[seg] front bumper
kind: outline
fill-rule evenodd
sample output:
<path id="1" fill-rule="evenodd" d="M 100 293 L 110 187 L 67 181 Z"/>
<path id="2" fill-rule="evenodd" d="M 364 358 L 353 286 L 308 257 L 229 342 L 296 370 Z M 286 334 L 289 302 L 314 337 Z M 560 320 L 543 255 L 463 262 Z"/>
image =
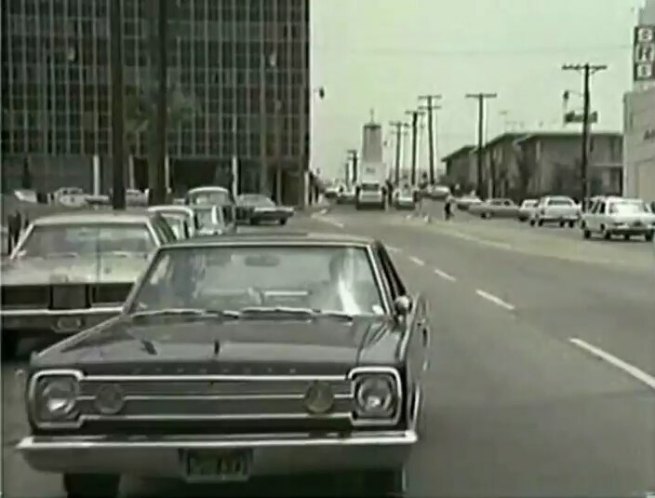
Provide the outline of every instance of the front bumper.
<path id="1" fill-rule="evenodd" d="M 103 307 L 84 309 L 62 310 L 38 309 L 3 309 L 0 313 L 0 318 L 3 332 L 10 332 L 25 335 L 35 334 L 40 335 L 51 333 L 62 334 L 73 334 L 101 323 L 118 315 L 123 307 Z"/>
<path id="2" fill-rule="evenodd" d="M 579 222 L 580 216 L 576 214 L 574 215 L 568 215 L 541 215 L 537 216 L 537 220 L 546 223 L 569 222 Z"/>
<path id="3" fill-rule="evenodd" d="M 642 236 L 647 235 L 655 232 L 655 227 L 648 226 L 644 226 L 639 227 L 631 226 L 615 226 L 607 228 L 607 232 L 608 232 L 612 235 L 617 235 Z"/>
<path id="4" fill-rule="evenodd" d="M 167 477 L 176 476 L 182 480 L 187 480 L 181 455 L 184 451 L 195 450 L 211 451 L 216 453 L 242 450 L 251 451 L 251 462 L 250 477 L 311 473 L 328 473 L 345 471 L 392 469 L 401 468 L 408 459 L 411 449 L 418 439 L 415 430 L 397 431 L 353 432 L 346 436 L 334 435 L 313 436 L 309 434 L 216 436 L 109 437 L 105 436 L 44 436 L 26 437 L 17 445 L 17 449 L 33 469 L 40 471 L 62 473 L 96 473 L 127 474 L 148 477 Z"/>

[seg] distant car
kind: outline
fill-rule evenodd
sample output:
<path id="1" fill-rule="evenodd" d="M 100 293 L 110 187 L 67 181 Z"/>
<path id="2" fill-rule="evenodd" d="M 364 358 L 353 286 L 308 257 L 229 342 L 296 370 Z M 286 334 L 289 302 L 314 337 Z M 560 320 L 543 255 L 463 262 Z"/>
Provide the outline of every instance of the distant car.
<path id="1" fill-rule="evenodd" d="M 18 201 L 27 203 L 34 204 L 38 203 L 38 196 L 36 191 L 28 189 L 19 189 L 14 191 L 14 196 Z"/>
<path id="2" fill-rule="evenodd" d="M 568 224 L 571 228 L 575 227 L 582 214 L 581 208 L 572 198 L 565 196 L 546 196 L 541 198 L 530 221 L 531 225 L 542 226 L 549 223 L 558 223 L 561 228 Z"/>
<path id="3" fill-rule="evenodd" d="M 426 302 L 422 296 L 409 294 L 384 246 L 375 240 L 327 234 L 252 234 L 237 236 L 195 239 L 161 247 L 130 295 L 120 316 L 33 356 L 28 369 L 26 405 L 31 433 L 16 446 L 30 466 L 38 471 L 63 474 L 63 487 L 68 496 L 117 496 L 121 475 L 174 478 L 194 483 L 237 483 L 259 478 L 324 475 L 351 480 L 356 494 L 371 496 L 402 496 L 405 490 L 405 467 L 420 436 L 424 396 L 430 394 L 424 383 L 431 334 Z"/>
<path id="4" fill-rule="evenodd" d="M 393 197 L 395 207 L 400 210 L 405 209 L 414 209 L 415 205 L 415 197 L 413 189 L 409 188 L 403 188 L 395 191 Z"/>
<path id="5" fill-rule="evenodd" d="M 268 197 L 260 194 L 243 194 L 237 197 L 237 209 L 244 213 L 245 219 L 252 225 L 257 225 L 263 222 L 274 222 L 284 226 L 294 214 L 294 209 L 291 207 L 278 205 Z"/>
<path id="6" fill-rule="evenodd" d="M 607 197 L 596 201 L 592 206 L 590 211 L 582 216 L 581 226 L 584 238 L 589 239 L 592 235 L 597 234 L 608 240 L 615 236 L 621 236 L 627 240 L 634 236 L 643 237 L 648 241 L 652 241 L 655 233 L 655 215 L 646 202 L 640 199 L 629 199 L 617 197 Z"/>
<path id="7" fill-rule="evenodd" d="M 195 216 L 197 227 L 194 234 L 196 236 L 204 236 L 221 235 L 233 233 L 237 231 L 236 219 L 233 216 L 234 210 L 228 205 L 196 205 L 192 208 Z"/>
<path id="8" fill-rule="evenodd" d="M 55 204 L 66 207 L 73 208 L 79 208 L 87 206 L 87 195 L 81 188 L 75 187 L 62 187 L 51 194 Z"/>
<path id="9" fill-rule="evenodd" d="M 455 203 L 458 209 L 462 211 L 468 211 L 471 205 L 483 203 L 482 201 L 477 195 L 473 195 L 469 194 L 470 195 L 465 195 L 457 199 L 456 199 Z"/>
<path id="10" fill-rule="evenodd" d="M 469 212 L 474 215 L 478 215 L 482 218 L 515 218 L 518 216 L 519 208 L 511 199 L 501 198 L 493 198 L 480 203 L 473 203 L 469 208 Z"/>
<path id="11" fill-rule="evenodd" d="M 2 352 L 13 357 L 20 339 L 32 336 L 55 336 L 59 334 L 72 334 L 110 318 L 118 313 L 132 285 L 146 265 L 148 256 L 156 247 L 174 240 L 175 236 L 167 223 L 158 215 L 92 211 L 48 216 L 35 219 L 22 236 L 7 262 L 3 266 L 1 287 L 2 303 L 0 314 L 2 325 Z"/>
<path id="12" fill-rule="evenodd" d="M 518 220 L 522 222 L 528 221 L 534 216 L 534 212 L 538 203 L 538 199 L 525 199 L 521 204 L 518 213 Z"/>
<path id="13" fill-rule="evenodd" d="M 193 237 L 198 229 L 198 226 L 194 210 L 187 206 L 175 205 L 164 205 L 160 206 L 153 206 L 148 209 L 150 212 L 159 213 L 169 224 L 173 230 L 178 240 Z"/>
<path id="14" fill-rule="evenodd" d="M 215 186 L 205 186 L 191 189 L 187 193 L 185 197 L 186 204 L 191 206 L 202 205 L 230 205 L 234 206 L 236 202 L 235 198 L 229 190 L 223 187 Z"/>
<path id="15" fill-rule="evenodd" d="M 325 188 L 324 195 L 325 198 L 329 200 L 333 200 L 337 199 L 339 191 L 339 186 L 334 184 Z"/>
<path id="16" fill-rule="evenodd" d="M 125 193 L 126 203 L 127 206 L 132 206 L 145 207 L 148 203 L 148 199 L 146 193 L 141 191 L 137 189 L 126 189 Z"/>
<path id="17" fill-rule="evenodd" d="M 428 197 L 435 200 L 444 200 L 448 198 L 451 194 L 451 190 L 448 186 L 440 185 L 435 185 L 428 187 Z"/>
<path id="18" fill-rule="evenodd" d="M 354 187 L 341 186 L 337 197 L 337 204 L 354 204 L 356 199 L 356 192 Z"/>

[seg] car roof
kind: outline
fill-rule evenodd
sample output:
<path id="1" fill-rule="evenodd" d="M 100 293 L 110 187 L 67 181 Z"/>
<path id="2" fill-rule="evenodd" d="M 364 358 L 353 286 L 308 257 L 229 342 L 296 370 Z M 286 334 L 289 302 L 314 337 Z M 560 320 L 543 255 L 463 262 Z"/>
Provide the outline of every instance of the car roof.
<path id="1" fill-rule="evenodd" d="M 131 223 L 138 224 L 147 223 L 153 216 L 145 211 L 138 212 L 112 211 L 99 211 L 80 211 L 72 213 L 61 213 L 43 216 L 35 219 L 32 224 L 39 226 L 48 226 L 70 224 L 105 223 Z"/>
<path id="2" fill-rule="evenodd" d="M 607 202 L 621 202 L 634 203 L 645 202 L 641 199 L 637 198 L 628 198 L 617 196 L 608 196 L 601 199 Z"/>
<path id="3" fill-rule="evenodd" d="M 196 193 L 206 191 L 220 191 L 229 193 L 229 191 L 227 188 L 218 186 L 201 186 L 203 187 L 198 187 L 191 189 L 187 192 L 187 194 Z"/>
<path id="4" fill-rule="evenodd" d="M 184 205 L 171 204 L 169 205 L 164 205 L 152 206 L 148 208 L 148 211 L 157 213 L 164 212 L 171 212 L 183 214 L 192 214 L 193 210 L 190 206 Z"/>
<path id="5" fill-rule="evenodd" d="M 292 231 L 281 232 L 276 229 L 269 232 L 263 231 L 212 236 L 183 240 L 177 240 L 166 245 L 170 247 L 207 247 L 225 245 L 256 244 L 299 244 L 306 243 L 310 245 L 341 245 L 345 246 L 352 245 L 367 246 L 375 244 L 377 240 L 369 237 L 332 233 Z"/>

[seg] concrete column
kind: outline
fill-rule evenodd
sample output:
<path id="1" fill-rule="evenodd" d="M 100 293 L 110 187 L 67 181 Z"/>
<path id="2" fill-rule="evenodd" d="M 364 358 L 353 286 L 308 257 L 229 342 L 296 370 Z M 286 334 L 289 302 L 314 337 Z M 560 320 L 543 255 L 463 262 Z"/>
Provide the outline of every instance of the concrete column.
<path id="1" fill-rule="evenodd" d="M 134 160 L 134 156 L 130 153 L 128 160 L 128 178 L 127 187 L 133 189 L 135 188 L 135 179 Z"/>
<path id="2" fill-rule="evenodd" d="M 102 175 L 101 168 L 100 159 L 99 155 L 95 154 L 92 159 L 92 173 L 93 191 L 93 195 L 96 196 L 100 195 L 101 191 L 101 185 Z"/>
<path id="3" fill-rule="evenodd" d="M 239 184 L 240 180 L 239 176 L 239 165 L 237 156 L 233 154 L 232 158 L 231 167 L 232 180 L 231 189 L 232 193 L 235 198 L 239 195 Z"/>

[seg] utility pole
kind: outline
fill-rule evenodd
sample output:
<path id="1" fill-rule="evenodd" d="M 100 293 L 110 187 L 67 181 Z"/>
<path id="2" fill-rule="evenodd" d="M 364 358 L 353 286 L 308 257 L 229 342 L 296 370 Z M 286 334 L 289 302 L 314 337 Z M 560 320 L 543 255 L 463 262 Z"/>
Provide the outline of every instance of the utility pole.
<path id="1" fill-rule="evenodd" d="M 583 64 L 568 64 L 561 67 L 565 71 L 575 71 L 583 73 L 583 89 L 584 99 L 582 139 L 581 168 L 581 189 L 582 199 L 581 204 L 583 211 L 586 211 L 589 194 L 589 183 L 587 178 L 588 174 L 589 152 L 590 122 L 591 91 L 590 84 L 591 76 L 596 73 L 608 69 L 608 65 L 595 65 L 588 63 Z"/>
<path id="2" fill-rule="evenodd" d="M 168 173 L 165 166 L 167 150 L 167 89 L 168 85 L 167 70 L 167 27 L 168 23 L 167 0 L 157 0 L 157 78 L 158 82 L 156 104 L 156 149 L 155 168 L 156 174 L 151 191 L 152 196 L 150 203 L 154 205 L 166 203 L 168 179 L 164 176 Z"/>
<path id="3" fill-rule="evenodd" d="M 124 146 L 124 104 L 123 63 L 122 8 L 123 0 L 111 0 L 110 7 L 111 58 L 111 95 L 112 159 L 113 181 L 112 205 L 114 210 L 121 210 L 126 208 L 125 191 Z"/>
<path id="4" fill-rule="evenodd" d="M 412 122 L 411 126 L 412 130 L 412 151 L 411 174 L 411 181 L 412 187 L 416 187 L 416 179 L 417 157 L 417 136 L 418 122 L 419 116 L 423 113 L 419 110 L 413 110 L 405 112 L 412 117 Z"/>
<path id="5" fill-rule="evenodd" d="M 428 115 L 429 152 L 429 179 L 430 185 L 434 185 L 436 180 L 435 175 L 435 149 L 434 138 L 433 115 L 433 111 L 441 109 L 441 106 L 432 103 L 441 99 L 443 97 L 439 94 L 435 94 L 433 95 L 427 95 L 419 96 L 419 101 L 426 101 L 426 105 L 418 108 L 427 111 Z"/>
<path id="6" fill-rule="evenodd" d="M 478 93 L 474 94 L 467 94 L 466 98 L 478 100 L 478 140 L 477 163 L 477 192 L 478 196 L 483 197 L 483 155 L 484 133 L 484 116 L 485 108 L 484 104 L 487 99 L 493 99 L 497 98 L 497 94 L 493 93 Z"/>
<path id="7" fill-rule="evenodd" d="M 352 161 L 352 180 L 353 184 L 357 184 L 358 174 L 358 151 L 354 149 L 349 149 L 348 152 L 349 159 Z"/>
<path id="8" fill-rule="evenodd" d="M 403 129 L 409 128 L 409 125 L 400 121 L 390 122 L 390 126 L 395 129 L 396 140 L 395 163 L 395 167 L 394 178 L 395 186 L 398 187 L 400 183 L 400 167 L 401 157 L 402 143 Z"/>

